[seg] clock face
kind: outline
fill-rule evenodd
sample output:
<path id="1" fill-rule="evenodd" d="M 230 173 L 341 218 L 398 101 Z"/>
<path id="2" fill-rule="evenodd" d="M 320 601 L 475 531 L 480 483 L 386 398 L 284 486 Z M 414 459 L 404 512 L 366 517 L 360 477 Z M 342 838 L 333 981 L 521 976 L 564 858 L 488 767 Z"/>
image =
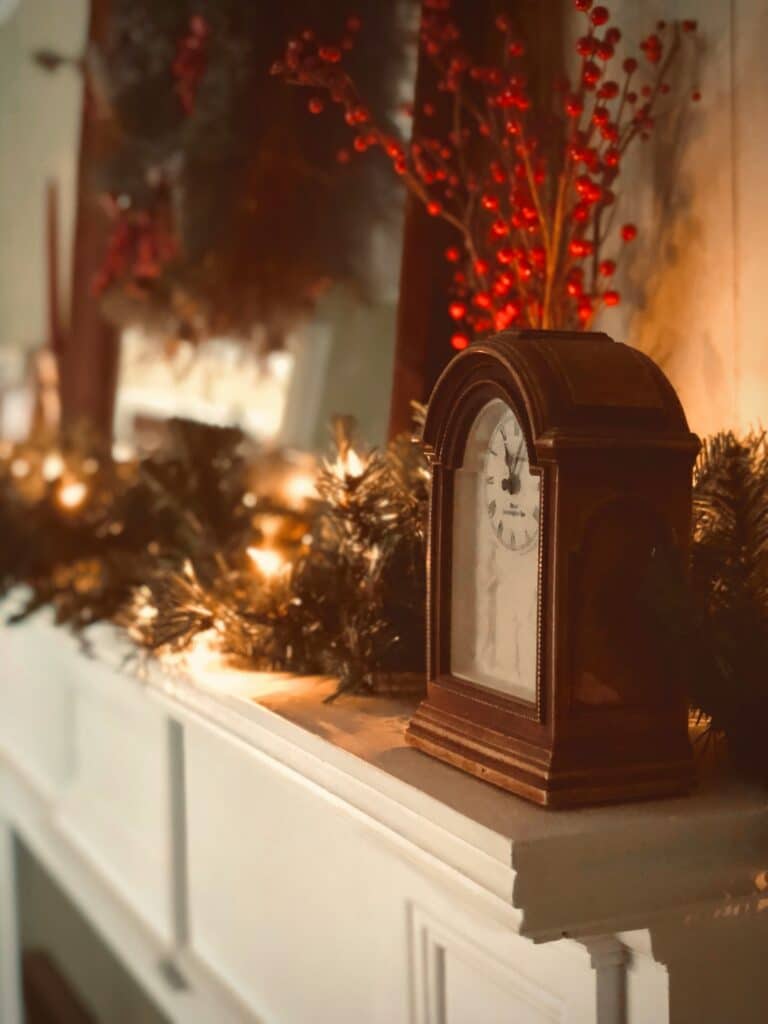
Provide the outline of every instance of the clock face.
<path id="1" fill-rule="evenodd" d="M 483 457 L 485 498 L 489 520 L 494 536 L 504 546 L 514 551 L 524 551 L 537 544 L 539 531 L 540 501 L 539 479 L 530 473 L 526 443 L 521 427 L 511 410 L 507 409 L 495 427 Z"/>
<path id="2" fill-rule="evenodd" d="M 536 702 L 537 678 L 541 478 L 531 472 L 524 433 L 512 409 L 503 400 L 493 399 L 480 410 L 469 433 L 462 466 L 455 471 L 452 546 L 451 623 L 451 674 L 531 703 Z"/>

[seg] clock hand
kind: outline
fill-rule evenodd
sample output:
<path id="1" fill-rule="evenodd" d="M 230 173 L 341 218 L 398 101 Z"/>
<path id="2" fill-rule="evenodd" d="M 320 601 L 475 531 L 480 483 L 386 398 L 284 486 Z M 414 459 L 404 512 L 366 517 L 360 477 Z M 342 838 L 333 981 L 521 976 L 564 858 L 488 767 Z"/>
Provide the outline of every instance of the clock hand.
<path id="1" fill-rule="evenodd" d="M 514 461 L 514 470 L 516 471 L 521 457 L 524 443 L 524 438 L 521 439 Z"/>
<path id="2" fill-rule="evenodd" d="M 518 492 L 520 488 L 520 482 L 516 472 L 517 465 L 520 457 L 522 446 L 522 441 L 516 457 L 513 459 L 505 440 L 504 443 L 504 457 L 509 475 L 507 479 L 502 480 L 502 490 L 506 491 L 510 496 Z"/>

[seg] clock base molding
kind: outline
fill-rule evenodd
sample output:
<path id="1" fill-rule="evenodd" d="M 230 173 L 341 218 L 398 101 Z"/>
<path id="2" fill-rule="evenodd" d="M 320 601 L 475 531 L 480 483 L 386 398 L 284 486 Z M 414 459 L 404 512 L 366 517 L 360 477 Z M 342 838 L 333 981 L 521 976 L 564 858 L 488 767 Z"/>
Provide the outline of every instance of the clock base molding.
<path id="1" fill-rule="evenodd" d="M 530 744 L 496 733 L 496 740 L 489 738 L 489 731 L 463 728 L 461 720 L 424 701 L 409 724 L 405 738 L 411 746 L 466 772 L 544 807 L 564 808 L 684 795 L 692 790 L 695 779 L 690 749 L 686 743 L 678 755 L 664 759 L 628 761 L 620 766 L 614 761 L 601 765 L 554 767 L 549 759 Z"/>

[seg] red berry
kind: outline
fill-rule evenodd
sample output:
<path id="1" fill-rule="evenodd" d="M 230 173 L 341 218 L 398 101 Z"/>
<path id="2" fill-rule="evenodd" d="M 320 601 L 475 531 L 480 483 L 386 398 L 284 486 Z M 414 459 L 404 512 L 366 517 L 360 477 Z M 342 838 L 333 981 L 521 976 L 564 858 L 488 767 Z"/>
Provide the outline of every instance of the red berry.
<path id="1" fill-rule="evenodd" d="M 354 140 L 353 145 L 356 151 L 361 153 L 366 151 L 368 147 L 367 139 L 363 136 L 357 136 Z"/>
<path id="2" fill-rule="evenodd" d="M 599 269 L 600 274 L 605 277 L 610 277 L 615 273 L 616 267 L 615 261 L 607 259 L 600 262 Z"/>
<path id="3" fill-rule="evenodd" d="M 596 45 L 594 37 L 590 36 L 583 36 L 577 40 L 576 47 L 577 53 L 582 56 L 590 56 L 594 53 Z"/>
<path id="4" fill-rule="evenodd" d="M 583 297 L 580 301 L 578 306 L 577 313 L 580 321 L 585 323 L 590 320 L 593 312 L 591 300 L 587 297 Z"/>
<path id="5" fill-rule="evenodd" d="M 569 244 L 569 251 L 572 256 L 576 258 L 582 258 L 591 255 L 594 247 L 591 241 L 584 239 L 574 239 Z"/>
<path id="6" fill-rule="evenodd" d="M 320 59 L 328 63 L 338 63 L 341 59 L 342 54 L 338 47 L 330 46 L 324 46 L 319 49 Z"/>
<path id="7" fill-rule="evenodd" d="M 450 247 L 446 249 L 444 254 L 447 261 L 453 263 L 457 263 L 460 259 L 460 250 L 456 247 Z"/>
<path id="8" fill-rule="evenodd" d="M 574 206 L 571 212 L 571 215 L 574 221 L 581 223 L 585 222 L 589 217 L 590 213 L 589 207 L 585 202 L 580 202 Z"/>
<path id="9" fill-rule="evenodd" d="M 456 333 L 451 338 L 451 344 L 453 348 L 460 351 L 468 347 L 470 343 L 469 339 L 466 334 L 460 333 Z"/>
<path id="10" fill-rule="evenodd" d="M 582 12 L 586 12 L 590 9 L 592 4 L 592 0 L 574 0 L 574 5 L 577 10 Z"/>
<path id="11" fill-rule="evenodd" d="M 606 306 L 615 306 L 619 304 L 620 300 L 620 294 L 614 290 L 609 290 L 604 293 L 603 300 Z"/>
<path id="12" fill-rule="evenodd" d="M 489 309 L 492 305 L 490 296 L 486 291 L 482 291 L 475 293 L 473 300 L 474 304 L 480 308 L 485 309 Z"/>
<path id="13" fill-rule="evenodd" d="M 312 97 L 308 103 L 308 108 L 311 113 L 316 114 L 320 114 L 324 109 L 324 103 L 322 99 L 318 97 Z"/>
<path id="14" fill-rule="evenodd" d="M 456 320 L 460 320 L 463 319 L 467 312 L 466 305 L 461 302 L 452 302 L 449 307 L 449 313 L 452 318 Z"/>
<path id="15" fill-rule="evenodd" d="M 637 70 L 638 64 L 636 59 L 631 57 L 626 59 L 623 63 L 623 69 L 627 74 L 631 74 Z"/>
<path id="16" fill-rule="evenodd" d="M 614 45 L 620 41 L 622 37 L 621 31 L 616 27 L 610 27 L 605 34 L 605 39 L 609 44 Z"/>
<path id="17" fill-rule="evenodd" d="M 520 41 L 514 41 L 508 45 L 508 54 L 512 57 L 522 57 L 525 52 L 525 47 Z"/>
<path id="18" fill-rule="evenodd" d="M 435 200 L 428 202 L 426 206 L 427 212 L 430 216 L 438 216 L 442 211 L 442 207 L 440 203 Z"/>
<path id="19" fill-rule="evenodd" d="M 621 236 L 625 242 L 632 242 L 637 236 L 637 226 L 631 223 L 627 223 L 621 227 Z"/>
<path id="20" fill-rule="evenodd" d="M 478 259 L 474 261 L 474 270 L 478 276 L 483 276 L 487 274 L 489 269 L 489 265 L 487 261 L 483 259 Z"/>
<path id="21" fill-rule="evenodd" d="M 583 82 L 588 87 L 594 87 L 601 77 L 602 73 L 598 65 L 591 61 L 589 61 L 584 65 L 583 74 Z"/>
<path id="22" fill-rule="evenodd" d="M 336 158 L 338 163 L 342 164 L 346 164 L 350 162 L 351 155 L 348 149 L 341 149 L 337 151 Z"/>
<path id="23" fill-rule="evenodd" d="M 614 168 L 618 166 L 620 161 L 620 150 L 614 147 L 610 147 L 604 154 L 604 162 L 607 167 Z"/>
<path id="24" fill-rule="evenodd" d="M 583 104 L 577 95 L 567 97 L 565 105 L 565 110 L 568 116 L 575 118 L 579 117 L 583 111 Z"/>
<path id="25" fill-rule="evenodd" d="M 618 83 L 614 81 L 606 81 L 601 86 L 597 94 L 600 99 L 612 99 L 616 97 L 620 91 Z"/>
<path id="26" fill-rule="evenodd" d="M 590 16 L 592 23 L 597 26 L 600 26 L 604 24 L 609 20 L 610 16 L 609 10 L 603 6 L 598 6 L 593 9 Z"/>
<path id="27" fill-rule="evenodd" d="M 486 210 L 493 211 L 498 210 L 499 202 L 498 197 L 490 193 L 485 193 L 481 198 L 481 203 Z"/>

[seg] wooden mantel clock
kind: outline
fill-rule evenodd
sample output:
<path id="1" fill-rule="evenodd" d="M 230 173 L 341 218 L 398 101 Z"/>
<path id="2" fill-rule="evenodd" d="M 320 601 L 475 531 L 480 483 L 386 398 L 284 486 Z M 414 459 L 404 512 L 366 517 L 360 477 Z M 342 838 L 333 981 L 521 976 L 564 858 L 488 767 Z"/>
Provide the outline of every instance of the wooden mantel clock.
<path id="1" fill-rule="evenodd" d="M 678 396 L 660 369 L 646 356 L 601 334 L 526 331 L 503 334 L 465 350 L 450 363 L 435 386 L 426 415 L 424 438 L 434 469 L 428 565 L 428 692 L 405 733 L 412 746 L 542 805 L 565 806 L 684 793 L 693 781 L 686 698 L 654 639 L 648 602 L 643 596 L 652 559 L 675 548 L 685 557 L 690 524 L 692 467 L 700 442 L 689 430 Z"/>

